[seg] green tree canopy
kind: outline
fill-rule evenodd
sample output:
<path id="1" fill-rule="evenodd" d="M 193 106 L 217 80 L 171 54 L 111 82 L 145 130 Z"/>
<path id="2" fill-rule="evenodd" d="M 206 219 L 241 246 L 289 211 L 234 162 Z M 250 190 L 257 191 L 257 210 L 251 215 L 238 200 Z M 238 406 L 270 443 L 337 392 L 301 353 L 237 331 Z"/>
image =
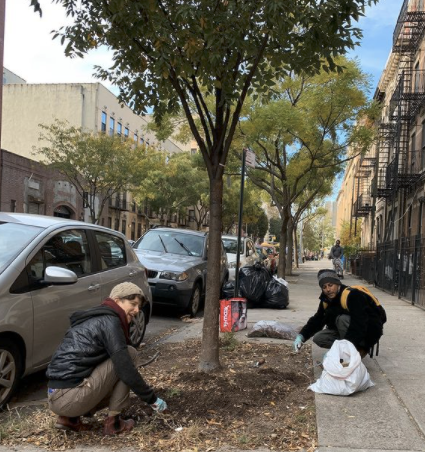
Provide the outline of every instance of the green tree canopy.
<path id="1" fill-rule="evenodd" d="M 58 120 L 50 125 L 40 125 L 41 129 L 40 138 L 41 146 L 33 148 L 33 153 L 43 157 L 43 162 L 63 174 L 69 182 L 75 186 L 78 193 L 84 199 L 89 210 L 92 223 L 97 223 L 107 202 L 114 194 L 128 189 L 136 184 L 144 166 L 144 147 L 136 147 L 132 140 L 123 140 L 117 136 L 111 136 L 104 134 L 95 134 L 84 132 L 80 129 L 69 125 L 69 123 Z"/>
<path id="2" fill-rule="evenodd" d="M 331 193 L 334 178 L 343 168 L 343 164 L 347 157 L 347 149 L 358 153 L 367 151 L 373 138 L 371 129 L 358 120 L 373 110 L 367 103 L 368 78 L 361 71 L 356 62 L 346 60 L 341 57 L 336 60 L 346 68 L 340 73 L 323 71 L 312 76 L 306 74 L 294 75 L 277 82 L 274 98 L 268 102 L 255 101 L 251 103 L 241 124 L 242 139 L 249 142 L 257 157 L 257 167 L 249 171 L 250 178 L 259 187 L 267 191 L 279 211 L 282 220 L 281 241 L 281 255 L 287 248 L 290 254 L 287 259 L 279 259 L 279 275 L 285 277 L 287 261 L 291 272 L 293 230 L 303 211 L 316 199 Z"/>

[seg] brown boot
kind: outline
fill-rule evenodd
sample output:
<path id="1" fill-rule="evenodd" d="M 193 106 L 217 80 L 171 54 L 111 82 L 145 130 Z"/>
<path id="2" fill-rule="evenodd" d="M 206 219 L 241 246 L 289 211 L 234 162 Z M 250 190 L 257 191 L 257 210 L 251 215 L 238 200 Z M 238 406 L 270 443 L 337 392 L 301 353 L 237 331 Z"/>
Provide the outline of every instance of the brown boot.
<path id="1" fill-rule="evenodd" d="M 104 428 L 103 432 L 105 436 L 106 435 L 112 436 L 121 433 L 126 432 L 130 432 L 133 428 L 136 422 L 132 419 L 126 420 L 121 419 L 119 415 L 115 416 L 109 416 L 105 419 L 104 424 Z"/>
<path id="2" fill-rule="evenodd" d="M 56 421 L 55 428 L 56 428 L 69 431 L 73 431 L 77 432 L 86 431 L 91 429 L 91 426 L 87 424 L 82 423 L 80 417 L 72 417 L 58 416 L 58 417 Z"/>

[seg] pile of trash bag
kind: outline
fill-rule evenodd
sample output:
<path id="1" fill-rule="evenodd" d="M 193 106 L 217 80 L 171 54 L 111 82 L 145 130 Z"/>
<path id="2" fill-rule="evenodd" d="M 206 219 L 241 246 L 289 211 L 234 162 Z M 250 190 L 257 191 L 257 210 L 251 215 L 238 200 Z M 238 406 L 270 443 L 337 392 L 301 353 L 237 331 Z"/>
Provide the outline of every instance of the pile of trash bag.
<path id="1" fill-rule="evenodd" d="M 239 271 L 239 289 L 237 297 L 242 297 L 247 299 L 248 309 L 257 308 L 284 309 L 289 305 L 289 292 L 287 282 L 281 278 L 273 277 L 271 274 L 262 264 L 256 263 L 255 265 L 242 267 Z M 235 283 L 232 281 L 223 285 L 222 292 L 223 298 L 230 298 L 235 296 Z"/>

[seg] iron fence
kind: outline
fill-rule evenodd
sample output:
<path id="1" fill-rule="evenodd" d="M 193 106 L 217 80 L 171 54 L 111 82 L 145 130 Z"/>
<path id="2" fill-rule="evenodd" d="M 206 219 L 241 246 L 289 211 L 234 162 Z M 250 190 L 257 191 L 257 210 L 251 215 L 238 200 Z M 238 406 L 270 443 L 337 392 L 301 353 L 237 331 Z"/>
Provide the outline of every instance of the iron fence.
<path id="1" fill-rule="evenodd" d="M 376 251 L 363 251 L 355 256 L 351 256 L 348 260 L 348 266 L 351 273 L 388 292 L 410 301 L 414 304 L 425 308 L 425 236 L 415 236 L 384 243 L 378 245 Z"/>

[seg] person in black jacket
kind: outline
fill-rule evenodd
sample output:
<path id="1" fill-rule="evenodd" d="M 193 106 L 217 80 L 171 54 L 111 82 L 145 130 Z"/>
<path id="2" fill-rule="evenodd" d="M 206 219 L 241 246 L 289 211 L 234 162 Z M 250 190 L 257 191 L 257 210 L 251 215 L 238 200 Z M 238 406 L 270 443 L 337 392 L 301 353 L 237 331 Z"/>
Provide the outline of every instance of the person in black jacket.
<path id="1" fill-rule="evenodd" d="M 353 343 L 363 358 L 374 344 L 378 342 L 383 333 L 383 310 L 380 311 L 374 302 L 368 296 L 358 289 L 350 289 L 347 299 L 347 310 L 341 304 L 341 294 L 348 287 L 343 285 L 334 270 L 319 270 L 318 279 L 322 292 L 319 298 L 320 302 L 317 312 L 310 318 L 297 336 L 293 344 L 295 352 L 299 351 L 304 343 L 310 338 L 320 347 L 329 349 L 335 340 L 345 339 Z"/>
<path id="2" fill-rule="evenodd" d="M 166 402 L 156 396 L 153 390 L 144 380 L 137 369 L 138 352 L 130 345 L 129 334 L 129 325 L 132 319 L 139 311 L 140 304 L 144 301 L 143 291 L 136 285 L 126 281 L 114 287 L 110 295 L 100 306 L 71 314 L 71 326 L 52 358 L 47 370 L 48 384 L 48 398 L 49 408 L 58 416 L 55 426 L 60 429 L 79 431 L 87 430 L 89 426 L 81 421 L 81 416 L 94 414 L 97 410 L 108 407 L 108 415 L 104 423 L 104 435 L 111 435 L 131 431 L 134 426 L 134 420 L 123 420 L 120 415 L 129 402 L 129 393 L 130 389 L 157 412 L 161 412 L 168 408 Z"/>

